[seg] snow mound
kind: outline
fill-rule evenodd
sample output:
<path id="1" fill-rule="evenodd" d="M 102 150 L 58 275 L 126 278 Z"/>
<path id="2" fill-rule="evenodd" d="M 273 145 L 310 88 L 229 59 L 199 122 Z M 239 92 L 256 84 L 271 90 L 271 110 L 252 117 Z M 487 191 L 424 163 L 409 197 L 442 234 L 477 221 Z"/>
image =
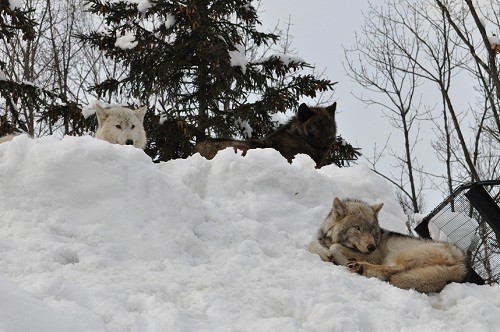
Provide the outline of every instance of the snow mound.
<path id="1" fill-rule="evenodd" d="M 358 198 L 372 203 L 385 202 L 380 217 L 383 227 L 404 233 L 405 218 L 394 199 L 390 186 L 363 165 L 346 168 L 331 166 L 316 170 L 309 156 L 298 155 L 291 166 L 274 149 L 252 150 L 244 158 L 229 149 L 222 151 L 210 162 L 197 154 L 187 159 L 154 164 L 143 151 L 129 146 L 114 145 L 89 137 L 42 138 L 34 140 L 21 136 L 0 145 L 0 309 L 0 331 L 55 331 L 64 330 L 81 331 L 446 331 L 464 330 L 486 331 L 500 325 L 500 286 L 450 284 L 439 294 L 427 295 L 395 288 L 384 282 L 351 274 L 344 268 L 325 263 L 307 251 L 307 247 L 330 208 L 334 196 Z M 20 316 L 34 318 L 17 326 Z"/>

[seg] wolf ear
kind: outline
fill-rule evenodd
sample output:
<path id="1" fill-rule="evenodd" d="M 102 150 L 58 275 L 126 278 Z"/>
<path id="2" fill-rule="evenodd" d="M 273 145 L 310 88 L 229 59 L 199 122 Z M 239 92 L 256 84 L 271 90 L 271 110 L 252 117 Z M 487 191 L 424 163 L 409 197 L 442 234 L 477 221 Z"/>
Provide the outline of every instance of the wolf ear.
<path id="1" fill-rule="evenodd" d="M 333 212 L 335 219 L 335 220 L 339 221 L 345 217 L 348 213 L 348 208 L 346 204 L 341 201 L 338 197 L 335 197 L 333 201 Z"/>
<path id="2" fill-rule="evenodd" d="M 371 207 L 374 212 L 374 213 L 378 213 L 382 208 L 384 204 L 385 203 L 379 203 L 381 204 L 373 205 Z"/>
<path id="3" fill-rule="evenodd" d="M 305 103 L 302 103 L 299 107 L 298 109 L 297 116 L 300 122 L 304 122 L 306 121 L 314 114 L 310 109 Z"/>
<path id="4" fill-rule="evenodd" d="M 95 105 L 96 111 L 96 113 L 98 121 L 98 125 L 101 126 L 105 122 L 109 115 L 109 110 L 105 108 L 104 108 L 98 104 Z"/>
<path id="5" fill-rule="evenodd" d="M 147 110 L 147 105 L 144 106 L 134 111 L 136 115 L 141 121 L 142 122 L 144 120 L 145 114 Z"/>
<path id="6" fill-rule="evenodd" d="M 337 102 L 335 102 L 330 106 L 326 107 L 326 109 L 331 115 L 335 115 L 337 104 Z"/>

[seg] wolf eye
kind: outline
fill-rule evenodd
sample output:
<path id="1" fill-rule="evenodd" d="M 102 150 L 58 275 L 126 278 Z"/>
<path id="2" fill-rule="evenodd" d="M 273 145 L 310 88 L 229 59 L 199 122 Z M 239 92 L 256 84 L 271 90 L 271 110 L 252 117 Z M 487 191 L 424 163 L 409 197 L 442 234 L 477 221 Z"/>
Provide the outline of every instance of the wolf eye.
<path id="1" fill-rule="evenodd" d="M 121 126 L 120 125 L 116 125 L 116 128 L 121 129 Z"/>
<path id="2" fill-rule="evenodd" d="M 135 127 L 135 125 L 133 125 L 132 124 L 131 129 L 134 129 Z"/>
<path id="3" fill-rule="evenodd" d="M 359 231 L 360 229 L 360 227 L 358 226 L 354 226 L 354 229 Z"/>

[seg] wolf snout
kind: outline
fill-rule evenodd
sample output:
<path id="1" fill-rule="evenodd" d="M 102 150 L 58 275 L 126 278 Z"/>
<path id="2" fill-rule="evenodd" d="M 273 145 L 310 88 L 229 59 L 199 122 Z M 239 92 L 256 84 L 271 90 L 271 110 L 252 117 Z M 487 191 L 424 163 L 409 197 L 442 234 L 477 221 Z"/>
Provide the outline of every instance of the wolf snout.
<path id="1" fill-rule="evenodd" d="M 375 251 L 376 250 L 376 246 L 374 244 L 370 244 L 367 246 L 367 250 L 371 253 Z"/>
<path id="2" fill-rule="evenodd" d="M 134 143 L 135 142 L 131 139 L 127 139 L 125 142 L 126 145 L 133 145 Z"/>

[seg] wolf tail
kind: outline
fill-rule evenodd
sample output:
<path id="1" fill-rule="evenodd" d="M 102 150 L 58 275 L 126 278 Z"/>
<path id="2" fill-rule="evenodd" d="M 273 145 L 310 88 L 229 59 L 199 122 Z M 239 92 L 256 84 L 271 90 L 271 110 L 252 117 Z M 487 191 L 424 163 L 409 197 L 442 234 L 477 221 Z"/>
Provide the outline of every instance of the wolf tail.
<path id="1" fill-rule="evenodd" d="M 463 282 L 467 276 L 468 272 L 467 267 L 461 264 L 456 264 L 458 265 L 446 266 L 442 265 L 419 267 L 404 271 L 390 276 L 388 282 L 395 286 L 404 289 L 414 289 L 422 293 L 439 292 L 450 282 Z"/>

